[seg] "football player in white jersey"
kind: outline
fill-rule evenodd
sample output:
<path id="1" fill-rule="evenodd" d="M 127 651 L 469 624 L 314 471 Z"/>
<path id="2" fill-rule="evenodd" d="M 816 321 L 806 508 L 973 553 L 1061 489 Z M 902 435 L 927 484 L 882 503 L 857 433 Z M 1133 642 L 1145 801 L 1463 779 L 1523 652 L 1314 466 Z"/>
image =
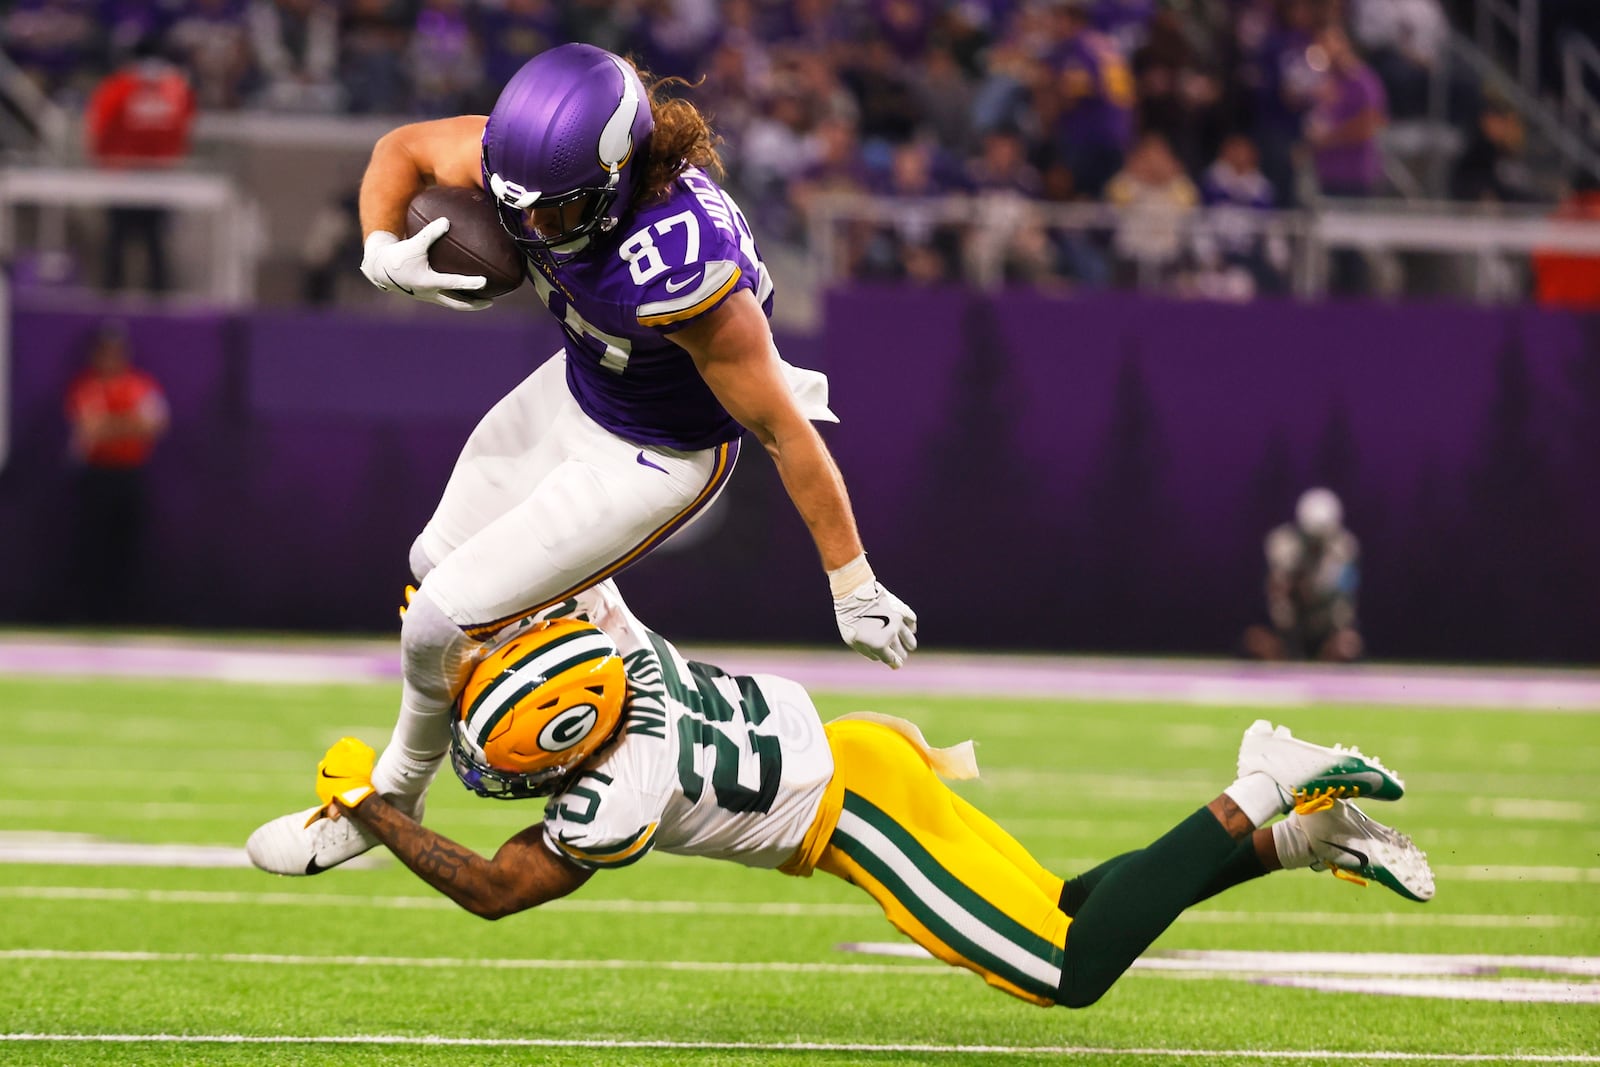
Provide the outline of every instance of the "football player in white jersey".
<path id="1" fill-rule="evenodd" d="M 1307 489 L 1297 500 L 1294 522 L 1276 526 L 1266 535 L 1264 547 L 1267 566 L 1266 599 L 1271 627 L 1255 625 L 1246 630 L 1243 646 L 1249 655 L 1266 660 L 1317 660 L 1325 662 L 1349 662 L 1361 657 L 1364 645 L 1357 622 L 1356 600 L 1360 582 L 1358 539 L 1344 526 L 1342 505 L 1337 495 L 1325 487 Z"/>
<path id="2" fill-rule="evenodd" d="M 805 877 L 819 869 L 859 885 L 878 901 L 891 923 L 941 960 L 975 971 L 997 988 L 1041 1006 L 1093 1004 L 1184 908 L 1228 888 L 1278 869 L 1314 866 L 1351 880 L 1373 879 L 1414 902 L 1431 899 L 1435 884 L 1425 856 L 1407 837 L 1366 817 L 1347 797 L 1394 800 L 1404 792 L 1400 778 L 1357 750 L 1311 744 L 1263 721 L 1245 731 L 1233 785 L 1146 848 L 1117 857 L 1067 882 L 1043 868 L 1019 843 L 939 780 L 977 774 L 970 744 L 932 749 L 914 725 L 863 712 L 823 724 L 805 690 L 795 682 L 767 675 L 738 676 L 686 659 L 674 646 L 638 622 L 608 583 L 584 595 L 586 622 L 570 619 L 533 624 L 498 647 L 476 667 L 453 716 L 452 762 L 463 783 L 480 795 L 505 799 L 548 797 L 543 818 L 486 858 L 419 825 L 372 786 L 373 749 L 353 738 L 341 739 L 318 764 L 317 792 L 327 818 L 354 818 L 424 880 L 473 913 L 496 919 L 570 894 L 599 870 L 634 864 L 653 851 L 705 856 Z"/>
<path id="3" fill-rule="evenodd" d="M 878 581 L 866 558 L 843 479 L 810 420 L 833 421 L 823 375 L 791 367 L 777 356 L 768 324 L 774 289 L 746 220 L 733 200 L 705 172 L 718 164 L 711 130 L 689 102 L 662 97 L 626 60 L 593 46 L 571 43 L 535 56 L 508 82 L 489 116 L 466 116 L 405 125 L 378 141 L 363 180 L 360 209 L 367 244 L 363 272 L 378 287 L 457 310 L 479 310 L 490 303 L 462 294 L 483 286 L 484 278 L 437 274 L 428 264 L 428 247 L 448 229 L 448 219 L 435 220 L 413 237 L 402 238 L 409 201 L 427 185 L 477 187 L 493 197 L 506 230 L 525 252 L 533 288 L 563 329 L 566 345 L 491 409 L 468 440 L 431 520 L 413 544 L 409 563 L 418 582 L 401 630 L 403 681 L 398 724 L 375 772 L 380 792 L 416 817 L 449 744 L 449 709 L 483 640 L 512 624 L 556 610 L 575 594 L 640 559 L 706 511 L 727 483 L 747 428 L 766 449 L 817 547 L 842 639 L 859 652 L 898 669 L 916 647 L 917 615 Z M 377 844 L 353 822 L 329 823 L 299 812 L 272 820 L 253 833 L 246 849 L 258 867 L 279 874 L 316 874 Z"/>

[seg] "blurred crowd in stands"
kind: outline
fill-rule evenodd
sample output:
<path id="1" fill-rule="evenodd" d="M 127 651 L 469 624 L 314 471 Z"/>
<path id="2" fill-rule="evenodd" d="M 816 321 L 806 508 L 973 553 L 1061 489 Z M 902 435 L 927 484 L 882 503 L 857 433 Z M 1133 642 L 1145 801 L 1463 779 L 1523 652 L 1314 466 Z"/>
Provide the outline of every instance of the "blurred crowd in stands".
<path id="1" fill-rule="evenodd" d="M 1455 131 L 1447 191 L 1459 199 L 1513 203 L 1550 201 L 1559 190 L 1524 159 L 1526 136 L 1519 113 L 1484 92 L 1449 55 L 1452 0 L 510 0 L 14 0 L 0 22 L 0 47 L 59 101 L 80 103 L 121 56 L 152 47 L 187 72 L 201 108 L 422 116 L 487 111 L 499 87 L 526 58 L 554 44 L 583 39 L 631 56 L 654 74 L 695 80 L 688 92 L 716 121 L 734 186 L 764 233 L 804 243 L 821 195 L 862 191 L 908 199 L 963 192 L 981 200 L 964 221 L 912 210 L 847 228 L 836 250 L 852 276 L 933 281 L 959 276 L 982 254 L 1004 279 L 1095 285 L 1182 275 L 1204 287 L 1255 292 L 1282 287 L 1288 244 L 1252 214 L 1318 201 L 1389 194 L 1379 138 L 1392 123 L 1428 124 Z M 1039 204 L 1116 205 L 1114 225 L 1058 229 L 1025 224 Z M 1005 220 L 999 244 L 984 248 L 974 218 Z M 1231 207 L 1198 228 L 1183 221 L 1201 204 Z M 1335 287 L 1364 285 L 1358 266 L 1343 276 L 1335 263 Z"/>

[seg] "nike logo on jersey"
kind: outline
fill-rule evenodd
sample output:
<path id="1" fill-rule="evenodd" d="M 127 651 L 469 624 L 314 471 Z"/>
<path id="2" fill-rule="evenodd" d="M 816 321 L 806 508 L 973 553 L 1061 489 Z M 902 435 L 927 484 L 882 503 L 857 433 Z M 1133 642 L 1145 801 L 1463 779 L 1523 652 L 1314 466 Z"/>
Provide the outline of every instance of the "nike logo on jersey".
<path id="1" fill-rule="evenodd" d="M 670 473 L 663 467 L 647 458 L 644 452 L 640 451 L 637 457 L 637 464 L 660 471 L 663 473 Z"/>
<path id="2" fill-rule="evenodd" d="M 1361 852 L 1325 839 L 1321 839 L 1322 843 L 1340 851 L 1354 858 L 1357 862 L 1357 866 L 1363 868 L 1368 866 L 1369 862 L 1368 856 Z"/>
<path id="3" fill-rule="evenodd" d="M 673 279 L 668 280 L 663 284 L 668 293 L 677 293 L 695 282 L 700 276 L 702 272 L 697 272 L 680 282 Z"/>
<path id="4" fill-rule="evenodd" d="M 385 275 L 389 282 L 397 288 L 408 295 L 415 295 L 415 291 L 397 282 L 389 271 L 385 269 Z"/>

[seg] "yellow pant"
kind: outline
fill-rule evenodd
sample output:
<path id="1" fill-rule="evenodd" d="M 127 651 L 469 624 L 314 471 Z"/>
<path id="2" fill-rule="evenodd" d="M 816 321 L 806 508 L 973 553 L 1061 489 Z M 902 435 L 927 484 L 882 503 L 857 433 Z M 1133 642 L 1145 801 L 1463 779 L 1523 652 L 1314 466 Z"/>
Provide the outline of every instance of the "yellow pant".
<path id="1" fill-rule="evenodd" d="M 931 770 L 922 752 L 904 736 L 876 722 L 840 721 L 825 727 L 835 763 L 835 775 L 804 845 L 785 872 L 808 875 L 813 866 L 862 887 L 876 899 L 892 924 L 942 961 L 978 972 L 989 984 L 1037 1005 L 1052 1006 L 1059 984 L 1069 918 L 1058 907 L 1063 881 L 1043 868 L 1012 836 L 951 790 Z"/>

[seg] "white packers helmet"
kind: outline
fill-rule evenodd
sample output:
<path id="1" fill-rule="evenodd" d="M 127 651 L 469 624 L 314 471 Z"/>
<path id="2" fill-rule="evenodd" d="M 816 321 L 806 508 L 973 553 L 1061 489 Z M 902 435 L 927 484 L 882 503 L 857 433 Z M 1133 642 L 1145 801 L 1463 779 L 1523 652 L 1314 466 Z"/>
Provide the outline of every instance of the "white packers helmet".
<path id="1" fill-rule="evenodd" d="M 451 751 L 453 768 L 466 786 L 480 795 L 504 800 L 552 795 L 562 780 L 610 739 L 621 722 L 627 686 L 623 662 L 614 641 L 592 624 L 571 619 L 558 619 L 531 626 L 494 650 L 476 665 L 454 708 Z"/>
<path id="2" fill-rule="evenodd" d="M 1305 535 L 1318 539 L 1326 539 L 1338 531 L 1342 523 L 1342 506 L 1338 496 L 1328 489 L 1319 487 L 1307 490 L 1299 497 L 1296 507 L 1296 523 Z"/>

